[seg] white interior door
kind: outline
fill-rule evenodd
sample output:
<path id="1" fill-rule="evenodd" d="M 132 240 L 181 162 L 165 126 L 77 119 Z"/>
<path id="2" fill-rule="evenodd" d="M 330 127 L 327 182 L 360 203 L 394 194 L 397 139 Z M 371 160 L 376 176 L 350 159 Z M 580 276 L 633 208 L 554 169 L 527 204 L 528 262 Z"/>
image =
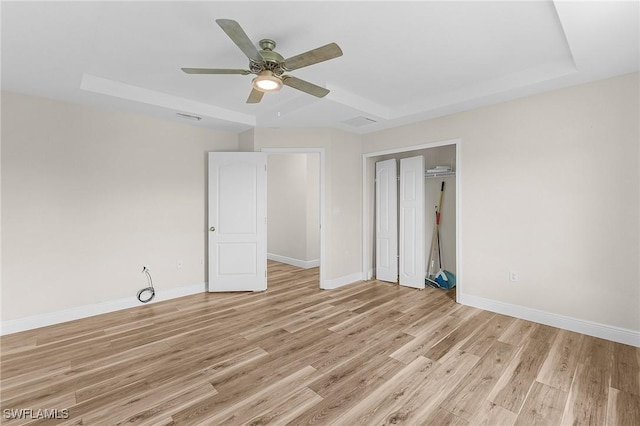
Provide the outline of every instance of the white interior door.
<path id="1" fill-rule="evenodd" d="M 376 275 L 376 279 L 386 281 L 398 283 L 398 229 L 397 210 L 398 206 L 397 197 L 397 165 L 396 158 L 384 161 L 376 162 Z"/>
<path id="2" fill-rule="evenodd" d="M 261 291 L 267 289 L 266 264 L 267 255 L 266 234 L 266 154 L 259 152 L 238 152 L 220 153 L 209 153 L 208 247 L 209 251 L 208 267 L 209 271 L 208 288 L 210 292 L 231 291 Z"/>
<path id="3" fill-rule="evenodd" d="M 399 271 L 400 285 L 421 289 L 425 288 L 425 266 L 426 262 L 425 241 L 424 160 L 423 156 L 400 159 L 400 246 Z"/>

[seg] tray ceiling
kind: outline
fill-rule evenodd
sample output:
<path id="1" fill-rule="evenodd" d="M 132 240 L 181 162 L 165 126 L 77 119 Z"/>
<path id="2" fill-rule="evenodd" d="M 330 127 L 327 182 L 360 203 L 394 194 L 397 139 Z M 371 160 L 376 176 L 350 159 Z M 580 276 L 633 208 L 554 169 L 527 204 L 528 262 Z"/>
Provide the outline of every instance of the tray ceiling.
<path id="1" fill-rule="evenodd" d="M 360 134 L 624 73 L 640 70 L 639 2 L 566 2 L 562 1 L 466 2 L 268 2 L 2 2 L 2 89 L 61 100 L 142 113 L 178 121 L 177 112 L 203 117 L 196 125 L 238 132 L 254 127 L 314 126 L 339 128 Z M 186 75 L 180 67 L 247 68 L 247 59 L 214 21 L 220 17 L 237 20 L 252 40 L 274 39 L 279 53 L 286 58 L 330 42 L 339 43 L 344 56 L 290 73 L 331 90 L 325 98 L 318 99 L 287 87 L 274 94 L 266 94 L 260 104 L 245 104 L 251 85 L 251 75 Z"/>

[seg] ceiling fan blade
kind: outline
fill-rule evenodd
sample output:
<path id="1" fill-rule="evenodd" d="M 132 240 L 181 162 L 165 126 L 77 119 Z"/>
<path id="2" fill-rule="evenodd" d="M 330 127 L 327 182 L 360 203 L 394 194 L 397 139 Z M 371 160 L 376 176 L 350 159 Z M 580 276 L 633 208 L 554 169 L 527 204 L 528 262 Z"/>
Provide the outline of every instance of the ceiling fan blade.
<path id="1" fill-rule="evenodd" d="M 217 19 L 216 21 L 222 29 L 240 49 L 248 58 L 256 62 L 263 62 L 263 59 L 256 47 L 241 27 L 238 22 L 228 19 Z"/>
<path id="2" fill-rule="evenodd" d="M 292 76 L 282 76 L 283 84 L 293 88 L 304 92 L 320 98 L 326 96 L 330 92 L 329 90 L 306 81 Z"/>
<path id="3" fill-rule="evenodd" d="M 254 89 L 253 88 L 246 102 L 247 103 L 259 103 L 261 100 L 264 94 L 264 92 Z"/>
<path id="4" fill-rule="evenodd" d="M 343 53 L 339 46 L 335 43 L 331 43 L 326 45 L 289 58 L 284 61 L 284 67 L 289 71 L 297 69 L 335 58 L 343 55 Z"/>
<path id="5" fill-rule="evenodd" d="M 247 75 L 251 73 L 249 70 L 235 69 L 221 69 L 199 68 L 181 68 L 184 73 L 191 74 L 234 74 Z"/>

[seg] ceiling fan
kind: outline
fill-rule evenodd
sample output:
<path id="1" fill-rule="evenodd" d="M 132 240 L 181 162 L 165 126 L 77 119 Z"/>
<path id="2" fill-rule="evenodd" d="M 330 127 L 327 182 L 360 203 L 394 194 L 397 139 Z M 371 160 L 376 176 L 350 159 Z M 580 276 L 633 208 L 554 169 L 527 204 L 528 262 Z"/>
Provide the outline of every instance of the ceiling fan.
<path id="1" fill-rule="evenodd" d="M 325 97 L 330 90 L 284 73 L 342 56 L 343 52 L 336 43 L 331 43 L 286 59 L 274 50 L 276 43 L 270 39 L 264 39 L 259 41 L 260 52 L 255 46 L 241 27 L 236 21 L 228 19 L 218 19 L 215 21 L 249 59 L 249 70 L 241 69 L 182 68 L 183 72 L 190 74 L 238 74 L 243 75 L 254 74 L 258 75 L 252 80 L 252 90 L 246 102 L 251 103 L 259 103 L 265 92 L 274 92 L 280 90 L 285 85 L 317 97 Z"/>

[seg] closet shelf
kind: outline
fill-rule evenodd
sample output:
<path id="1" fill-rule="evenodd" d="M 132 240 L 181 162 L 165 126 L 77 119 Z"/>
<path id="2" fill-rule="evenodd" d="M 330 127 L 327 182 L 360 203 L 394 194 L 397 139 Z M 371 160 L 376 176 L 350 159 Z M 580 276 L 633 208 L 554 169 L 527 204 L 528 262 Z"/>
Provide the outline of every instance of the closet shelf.
<path id="1" fill-rule="evenodd" d="M 426 179 L 431 178 L 437 178 L 447 176 L 452 176 L 456 174 L 456 172 L 452 170 L 452 171 L 429 173 L 425 172 L 424 176 Z M 397 179 L 399 182 L 400 178 L 398 175 Z M 373 180 L 376 181 L 378 180 Z"/>

